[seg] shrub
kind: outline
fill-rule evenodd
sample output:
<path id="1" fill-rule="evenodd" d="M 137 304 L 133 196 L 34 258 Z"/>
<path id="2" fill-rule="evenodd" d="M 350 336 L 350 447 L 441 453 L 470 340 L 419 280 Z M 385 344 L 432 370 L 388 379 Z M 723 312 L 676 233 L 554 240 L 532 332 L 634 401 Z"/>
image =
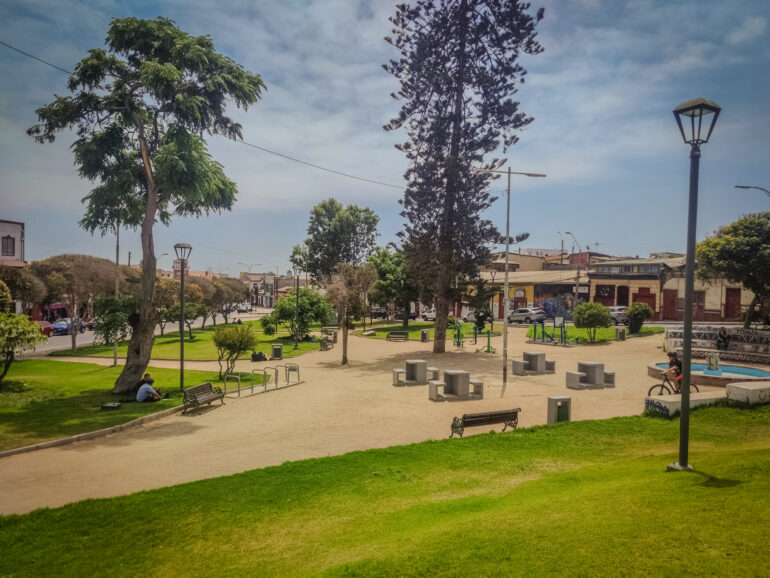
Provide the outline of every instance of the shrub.
<path id="1" fill-rule="evenodd" d="M 591 302 L 587 302 L 575 307 L 573 314 L 573 322 L 575 327 L 580 328 L 586 328 L 590 342 L 594 343 L 596 338 L 596 330 L 600 327 L 609 327 L 612 322 L 611 312 L 609 308 L 599 303 Z"/>
<path id="2" fill-rule="evenodd" d="M 637 302 L 631 305 L 626 311 L 629 322 L 629 333 L 633 334 L 635 333 L 639 333 L 644 321 L 651 318 L 654 313 L 651 307 L 645 303 Z"/>
<path id="3" fill-rule="evenodd" d="M 33 349 L 36 344 L 46 340 L 45 336 L 41 333 L 39 323 L 30 321 L 26 316 L 20 315 L 0 313 L 0 383 L 2 381 L 15 358 L 15 352 L 27 349 Z"/>
<path id="4" fill-rule="evenodd" d="M 253 350 L 256 345 L 256 336 L 247 325 L 242 325 L 233 327 L 222 327 L 215 329 L 213 337 L 213 342 L 217 349 L 219 368 L 219 378 L 222 379 L 223 373 L 223 361 L 225 364 L 225 369 L 224 374 L 226 375 L 231 373 L 237 360 L 246 353 Z"/>
<path id="5" fill-rule="evenodd" d="M 11 310 L 12 298 L 11 293 L 7 285 L 0 279 L 0 313 L 9 313 Z"/>

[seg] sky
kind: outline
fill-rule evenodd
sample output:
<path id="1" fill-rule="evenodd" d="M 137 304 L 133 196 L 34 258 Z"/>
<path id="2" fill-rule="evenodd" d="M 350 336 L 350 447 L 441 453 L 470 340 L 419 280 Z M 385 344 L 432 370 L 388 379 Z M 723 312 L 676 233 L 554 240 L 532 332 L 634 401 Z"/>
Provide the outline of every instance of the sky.
<path id="1" fill-rule="evenodd" d="M 760 191 L 734 189 L 735 184 L 770 187 L 770 108 L 770 3 L 766 0 L 696 0 L 689 2 L 657 0 L 548 0 L 532 3 L 531 11 L 544 6 L 546 16 L 537 28 L 544 53 L 520 58 L 528 73 L 517 95 L 522 110 L 535 119 L 505 156 L 514 171 L 546 173 L 546 179 L 513 177 L 510 231 L 531 233 L 523 248 L 577 247 L 617 255 L 642 256 L 661 251 L 685 252 L 690 147 L 682 142 L 671 111 L 680 103 L 699 96 L 715 101 L 723 108 L 710 142 L 702 147 L 697 240 L 747 213 L 770 210 L 770 198 Z M 229 109 L 242 126 L 244 141 L 320 166 L 394 186 L 381 186 L 325 172 L 218 137 L 208 138 L 209 151 L 239 188 L 233 211 L 201 218 L 176 218 L 170 226 L 157 225 L 155 243 L 160 268 L 170 269 L 175 242 L 192 244 L 190 268 L 234 275 L 246 270 L 287 272 L 292 246 L 304 241 L 310 208 L 327 197 L 372 208 L 380 216 L 380 245 L 394 240 L 404 224 L 399 207 L 407 161 L 394 145 L 407 139 L 404 132 L 381 129 L 401 106 L 389 96 L 399 83 L 380 66 L 397 54 L 382 38 L 390 33 L 394 2 L 377 0 L 255 0 L 215 3 L 209 0 L 141 1 L 6 0 L 0 4 L 0 40 L 70 71 L 89 49 L 102 47 L 111 18 L 165 16 L 191 35 L 211 35 L 217 49 L 261 77 L 268 87 L 261 101 L 247 110 Z M 77 227 L 84 210 L 81 200 L 94 185 L 78 176 L 70 147 L 75 135 L 63 132 L 54 144 L 36 144 L 24 131 L 38 120 L 34 110 L 66 92 L 67 75 L 0 45 L 0 218 L 26 222 L 26 259 L 35 260 L 62 253 L 85 253 L 115 259 L 115 236 L 93 236 Z M 122 230 L 120 262 L 137 262 L 141 254 L 138 230 Z M 486 215 L 505 231 L 505 183 L 499 179 L 490 189 L 502 195 Z"/>

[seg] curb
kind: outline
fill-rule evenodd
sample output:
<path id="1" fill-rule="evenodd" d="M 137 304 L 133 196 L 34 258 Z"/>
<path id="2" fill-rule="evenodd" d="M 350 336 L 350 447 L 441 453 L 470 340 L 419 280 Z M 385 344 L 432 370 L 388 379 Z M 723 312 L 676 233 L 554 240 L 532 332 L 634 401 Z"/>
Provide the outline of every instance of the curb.
<path id="1" fill-rule="evenodd" d="M 0 459 L 13 455 L 35 451 L 74 443 L 79 441 L 83 441 L 102 437 L 166 417 L 183 411 L 184 407 L 183 404 L 175 407 L 141 417 L 125 423 L 116 425 L 112 427 L 76 435 L 65 438 L 43 442 L 36 444 L 13 449 L 0 452 Z"/>

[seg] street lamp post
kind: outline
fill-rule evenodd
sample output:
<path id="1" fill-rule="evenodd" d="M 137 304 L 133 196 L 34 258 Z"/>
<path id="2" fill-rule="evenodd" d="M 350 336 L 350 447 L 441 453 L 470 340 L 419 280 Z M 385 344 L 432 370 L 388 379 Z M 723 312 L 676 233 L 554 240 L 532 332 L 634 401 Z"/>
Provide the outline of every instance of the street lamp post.
<path id="1" fill-rule="evenodd" d="M 299 327 L 299 269 L 295 267 L 294 270 L 295 278 L 296 282 L 295 286 L 296 300 L 296 305 L 295 314 L 297 332 Z M 294 349 L 296 350 L 299 348 L 298 343 L 299 336 L 295 334 L 295 342 Z"/>
<path id="2" fill-rule="evenodd" d="M 188 244 L 184 243 L 177 243 L 174 247 L 177 257 L 180 262 L 180 314 L 179 323 L 180 345 L 180 391 L 184 392 L 184 301 L 184 288 L 185 266 L 191 252 L 192 247 Z"/>
<path id="3" fill-rule="evenodd" d="M 700 145 L 708 142 L 721 109 L 715 102 L 699 98 L 683 103 L 675 108 L 673 113 L 684 142 L 691 145 L 687 241 L 683 341 L 682 375 L 680 388 L 681 394 L 679 461 L 668 466 L 669 471 L 678 471 L 691 469 L 688 460 L 692 337 L 695 249 L 697 211 Z M 703 118 L 712 115 L 707 131 L 703 123 Z"/>

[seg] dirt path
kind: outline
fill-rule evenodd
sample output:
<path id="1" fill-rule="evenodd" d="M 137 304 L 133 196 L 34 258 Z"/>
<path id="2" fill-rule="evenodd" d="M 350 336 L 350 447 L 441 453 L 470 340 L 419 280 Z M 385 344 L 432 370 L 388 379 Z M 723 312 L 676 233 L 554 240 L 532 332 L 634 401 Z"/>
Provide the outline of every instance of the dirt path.
<path id="1" fill-rule="evenodd" d="M 339 367 L 340 346 L 329 352 L 315 352 L 298 357 L 304 384 L 239 399 L 227 399 L 225 405 L 197 415 L 176 415 L 123 432 L 88 441 L 8 457 L 0 460 L 0 514 L 23 513 L 41 507 L 53 507 L 88 498 L 109 497 L 299 460 L 448 437 L 452 417 L 468 412 L 521 407 L 520 426 L 544 424 L 548 395 L 571 395 L 573 421 L 639 414 L 643 408 L 643 399 L 653 380 L 646 375 L 646 364 L 663 359 L 661 335 L 602 345 L 565 348 L 525 344 L 523 329 L 515 327 L 509 332 L 509 359 L 521 358 L 521 351 L 544 351 L 557 362 L 555 375 L 515 378 L 511 375 L 505 396 L 501 398 L 501 354 L 476 353 L 473 345 L 441 355 L 431 354 L 432 343 L 394 343 L 350 336 L 350 367 Z M 405 359 L 421 358 L 441 369 L 467 369 L 473 378 L 485 381 L 485 398 L 481 401 L 433 403 L 427 399 L 427 386 L 392 387 L 392 368 L 403 367 Z M 616 389 L 578 391 L 566 390 L 564 371 L 575 370 L 578 361 L 605 361 L 607 370 L 616 371 Z M 216 370 L 216 362 L 187 362 L 186 368 Z M 243 360 L 236 369 L 249 371 L 256 365 Z M 157 367 L 177 367 L 177 362 L 152 362 Z M 89 362 L 111 364 L 111 359 L 88 358 Z M 491 428 L 474 428 L 465 435 L 484 433 Z M 500 353 L 503 338 L 495 338 L 492 343 Z"/>

